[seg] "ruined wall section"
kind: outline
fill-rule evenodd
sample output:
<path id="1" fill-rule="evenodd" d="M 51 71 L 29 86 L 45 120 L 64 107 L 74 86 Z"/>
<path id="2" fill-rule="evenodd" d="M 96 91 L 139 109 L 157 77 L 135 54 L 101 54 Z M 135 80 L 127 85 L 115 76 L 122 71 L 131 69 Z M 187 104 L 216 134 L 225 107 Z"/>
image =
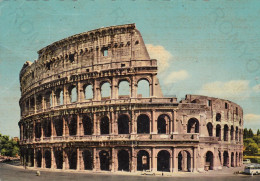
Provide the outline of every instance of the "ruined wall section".
<path id="1" fill-rule="evenodd" d="M 157 65 L 156 60 L 150 60 L 150 59 L 140 32 L 136 29 L 134 24 L 125 25 L 103 28 L 72 36 L 54 43 L 38 51 L 40 58 L 33 63 L 24 67 L 21 71 L 20 76 L 21 88 L 22 94 L 26 91 L 41 84 L 73 74 L 79 74 L 85 72 L 92 72 L 96 71 L 99 72 L 103 70 L 114 69 L 119 69 L 133 67 L 155 67 L 157 70 Z"/>
<path id="2" fill-rule="evenodd" d="M 183 133 L 187 132 L 188 126 L 188 120 L 195 118 L 199 123 L 199 137 L 208 137 L 212 136 L 217 137 L 219 141 L 231 143 L 235 143 L 241 145 L 243 144 L 243 109 L 237 104 L 227 100 L 212 97 L 197 95 L 186 95 L 186 98 L 180 102 L 177 112 L 177 117 L 179 129 L 178 132 Z M 209 125 L 213 127 L 210 136 L 209 129 Z"/>

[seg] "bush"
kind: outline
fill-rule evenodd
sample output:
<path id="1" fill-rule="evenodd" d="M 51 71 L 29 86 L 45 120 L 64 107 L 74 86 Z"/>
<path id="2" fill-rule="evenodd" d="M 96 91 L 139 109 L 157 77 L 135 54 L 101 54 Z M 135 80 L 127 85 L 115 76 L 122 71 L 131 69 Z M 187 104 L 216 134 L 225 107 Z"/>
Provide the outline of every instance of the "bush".
<path id="1" fill-rule="evenodd" d="M 258 147 L 256 143 L 249 143 L 248 146 L 247 146 L 245 151 L 249 154 L 253 155 L 258 153 Z"/>

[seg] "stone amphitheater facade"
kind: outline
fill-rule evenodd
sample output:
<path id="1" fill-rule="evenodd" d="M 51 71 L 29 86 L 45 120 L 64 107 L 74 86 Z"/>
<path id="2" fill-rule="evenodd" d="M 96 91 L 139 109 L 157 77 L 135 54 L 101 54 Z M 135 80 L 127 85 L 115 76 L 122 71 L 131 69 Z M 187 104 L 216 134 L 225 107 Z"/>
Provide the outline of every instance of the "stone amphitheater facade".
<path id="1" fill-rule="evenodd" d="M 60 169 L 89 170 L 95 172 L 152 172 L 191 172 L 220 169 L 224 167 L 236 167 L 242 165 L 243 140 L 243 111 L 240 106 L 230 101 L 211 97 L 195 95 L 186 95 L 186 98 L 178 102 L 176 97 L 164 97 L 157 77 L 157 60 L 150 58 L 140 32 L 136 28 L 134 23 L 125 25 L 106 27 L 75 35 L 56 42 L 38 51 L 39 57 L 32 63 L 27 60 L 20 73 L 21 98 L 19 103 L 21 110 L 21 118 L 19 122 L 20 132 L 21 160 L 22 164 L 27 166 L 53 169 Z M 139 92 L 139 82 L 143 82 L 147 89 L 146 94 Z M 121 86 L 123 83 L 127 85 L 128 95 L 122 95 Z M 104 84 L 109 86 L 108 95 L 103 89 Z"/>

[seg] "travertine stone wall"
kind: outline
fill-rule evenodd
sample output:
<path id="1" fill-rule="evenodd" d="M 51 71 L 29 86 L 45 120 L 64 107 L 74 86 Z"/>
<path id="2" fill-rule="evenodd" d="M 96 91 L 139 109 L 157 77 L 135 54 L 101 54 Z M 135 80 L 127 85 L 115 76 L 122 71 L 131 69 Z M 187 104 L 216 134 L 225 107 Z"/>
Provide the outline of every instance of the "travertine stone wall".
<path id="1" fill-rule="evenodd" d="M 21 118 L 19 122 L 20 130 L 21 162 L 30 166 L 53 169 L 67 169 L 116 172 L 117 171 L 141 172 L 150 171 L 155 172 L 202 171 L 210 169 L 220 169 L 224 166 L 234 167 L 242 165 L 243 135 L 243 111 L 240 106 L 227 100 L 197 95 L 187 95 L 185 99 L 177 103 L 177 98 L 173 97 L 167 98 L 163 96 L 157 76 L 157 60 L 150 59 L 141 35 L 134 24 L 106 27 L 75 35 L 56 42 L 38 51 L 39 56 L 37 60 L 32 63 L 27 60 L 20 73 L 21 97 L 20 102 Z M 148 96 L 138 93 L 140 80 L 146 80 Z M 120 95 L 120 85 L 123 81 L 129 83 L 129 95 Z M 108 97 L 102 96 L 102 86 L 109 83 L 110 93 Z"/>

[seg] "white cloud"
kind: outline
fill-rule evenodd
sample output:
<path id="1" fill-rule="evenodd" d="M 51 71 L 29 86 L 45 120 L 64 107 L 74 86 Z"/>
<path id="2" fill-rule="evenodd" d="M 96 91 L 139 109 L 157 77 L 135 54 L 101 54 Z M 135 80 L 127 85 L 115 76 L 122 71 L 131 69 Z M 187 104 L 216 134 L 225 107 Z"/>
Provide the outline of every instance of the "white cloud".
<path id="1" fill-rule="evenodd" d="M 172 54 L 163 47 L 164 46 L 158 45 L 146 44 L 147 50 L 152 60 L 153 59 L 157 59 L 158 67 L 158 71 L 159 73 L 165 71 L 169 66 L 169 62 L 172 57 Z"/>
<path id="2" fill-rule="evenodd" d="M 175 83 L 175 82 L 187 79 L 189 76 L 188 72 L 185 70 L 179 70 L 181 71 L 173 72 L 171 72 L 166 78 L 165 77 L 164 84 L 168 85 L 167 84 Z"/>
<path id="3" fill-rule="evenodd" d="M 249 123 L 247 122 L 254 123 L 260 123 L 260 115 L 254 114 L 245 114 L 244 117 L 245 122 L 246 122 Z"/>
<path id="4" fill-rule="evenodd" d="M 260 93 L 260 84 L 257 85 L 252 88 L 253 90 L 254 91 L 258 93 L 259 91 Z"/>
<path id="5" fill-rule="evenodd" d="M 231 80 L 231 81 L 225 82 L 218 81 L 210 83 L 204 84 L 201 89 L 200 88 L 199 94 L 216 97 L 222 98 L 227 99 L 225 98 L 232 99 L 243 99 L 247 98 L 250 94 L 249 80 Z"/>

